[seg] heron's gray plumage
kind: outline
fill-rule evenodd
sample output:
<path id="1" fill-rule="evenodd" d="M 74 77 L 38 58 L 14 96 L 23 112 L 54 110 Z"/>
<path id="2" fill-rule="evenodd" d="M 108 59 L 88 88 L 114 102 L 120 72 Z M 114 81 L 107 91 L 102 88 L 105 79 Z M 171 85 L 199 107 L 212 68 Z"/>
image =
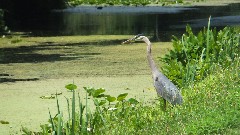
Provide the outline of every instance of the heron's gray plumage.
<path id="1" fill-rule="evenodd" d="M 135 37 L 124 42 L 122 43 L 132 42 L 130 41 L 139 39 L 144 41 L 147 45 L 147 57 L 152 73 L 153 80 L 154 84 L 154 86 L 159 96 L 163 97 L 166 101 L 170 102 L 172 105 L 181 104 L 182 104 L 183 101 L 182 96 L 180 92 L 176 86 L 162 73 L 158 70 L 156 65 L 152 57 L 151 52 L 151 43 L 148 38 L 144 36 L 141 34 L 140 34 L 136 36 Z"/>
<path id="2" fill-rule="evenodd" d="M 158 95 L 162 97 L 169 102 L 174 105 L 178 104 L 182 104 L 182 97 L 180 92 L 177 88 L 165 75 L 160 72 L 157 72 L 153 77 L 154 85 L 158 94 Z"/>

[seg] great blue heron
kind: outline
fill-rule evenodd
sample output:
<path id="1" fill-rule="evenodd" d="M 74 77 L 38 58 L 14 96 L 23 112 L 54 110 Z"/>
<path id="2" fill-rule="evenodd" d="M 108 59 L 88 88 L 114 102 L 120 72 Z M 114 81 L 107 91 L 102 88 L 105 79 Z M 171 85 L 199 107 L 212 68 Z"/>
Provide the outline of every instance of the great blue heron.
<path id="1" fill-rule="evenodd" d="M 144 41 L 147 45 L 147 56 L 148 62 L 150 66 L 152 72 L 152 76 L 154 84 L 154 86 L 159 96 L 161 96 L 164 100 L 164 107 L 166 110 L 166 100 L 172 104 L 173 105 L 179 104 L 181 105 L 183 101 L 181 94 L 177 87 L 162 73 L 158 70 L 156 65 L 152 57 L 151 52 L 151 43 L 147 37 L 142 34 L 139 34 L 130 39 L 123 42 L 123 44 L 130 43 L 134 41 L 139 40 Z"/>

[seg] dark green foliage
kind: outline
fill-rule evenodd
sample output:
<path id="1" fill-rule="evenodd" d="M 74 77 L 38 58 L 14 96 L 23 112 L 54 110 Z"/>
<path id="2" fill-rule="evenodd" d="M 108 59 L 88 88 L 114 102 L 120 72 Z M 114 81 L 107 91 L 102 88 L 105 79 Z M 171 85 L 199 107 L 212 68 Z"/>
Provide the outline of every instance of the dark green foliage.
<path id="1" fill-rule="evenodd" d="M 224 29 L 217 32 L 216 29 L 211 30 L 205 28 L 196 35 L 192 31 L 190 26 L 186 26 L 186 34 L 183 34 L 181 40 L 174 36 L 172 41 L 174 49 L 169 51 L 171 52 L 160 59 L 165 63 L 162 69 L 163 73 L 167 75 L 174 83 L 181 87 L 183 86 L 187 86 L 191 84 L 195 81 L 201 80 L 207 76 L 210 72 L 214 70 L 214 63 L 222 66 L 225 68 L 229 67 L 231 64 L 239 54 L 239 44 L 240 40 L 239 35 L 234 29 L 229 27 L 225 27 Z"/>
<path id="2" fill-rule="evenodd" d="M 67 7 L 67 0 L 1 0 L 0 7 L 4 11 L 6 11 L 5 14 L 6 17 L 4 18 L 6 23 L 5 25 L 10 27 L 10 28 L 14 26 L 21 26 L 21 28 L 25 27 L 29 29 L 31 29 L 29 26 L 29 22 L 30 24 L 34 23 L 33 20 L 37 21 L 42 20 L 42 23 L 48 22 L 47 20 L 49 17 L 52 9 L 62 9 Z M 2 11 L 0 10 L 0 33 L 2 29 L 1 26 L 2 21 L 1 17 Z M 42 24 L 42 26 L 46 25 L 47 24 Z"/>
<path id="3" fill-rule="evenodd" d="M 2 35 L 2 33 L 7 32 L 8 28 L 5 24 L 4 19 L 4 12 L 1 8 L 0 10 L 0 35 Z"/>
<path id="4" fill-rule="evenodd" d="M 3 15 L 3 11 L 4 10 L 0 9 L 0 32 L 4 30 L 4 24 Z"/>

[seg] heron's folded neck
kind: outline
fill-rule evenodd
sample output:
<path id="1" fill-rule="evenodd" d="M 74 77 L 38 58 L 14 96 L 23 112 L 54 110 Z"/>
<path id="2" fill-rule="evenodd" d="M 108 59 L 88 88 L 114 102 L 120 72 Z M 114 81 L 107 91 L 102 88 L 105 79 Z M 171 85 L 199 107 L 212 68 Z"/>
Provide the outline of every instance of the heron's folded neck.
<path id="1" fill-rule="evenodd" d="M 153 72 L 158 71 L 157 67 L 155 63 L 151 54 L 151 43 L 148 38 L 144 37 L 146 38 L 143 39 L 147 45 L 147 57 L 152 73 L 155 73 Z"/>

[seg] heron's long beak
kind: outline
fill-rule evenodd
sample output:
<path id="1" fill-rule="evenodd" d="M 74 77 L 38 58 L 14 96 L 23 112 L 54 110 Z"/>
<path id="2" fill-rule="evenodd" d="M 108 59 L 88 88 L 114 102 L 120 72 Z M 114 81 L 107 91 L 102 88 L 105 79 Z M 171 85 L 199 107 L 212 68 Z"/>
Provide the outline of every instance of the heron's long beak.
<path id="1" fill-rule="evenodd" d="M 136 38 L 134 37 L 132 38 L 127 40 L 123 42 L 122 43 L 122 44 L 126 44 L 131 43 L 134 41 L 135 41 Z"/>

